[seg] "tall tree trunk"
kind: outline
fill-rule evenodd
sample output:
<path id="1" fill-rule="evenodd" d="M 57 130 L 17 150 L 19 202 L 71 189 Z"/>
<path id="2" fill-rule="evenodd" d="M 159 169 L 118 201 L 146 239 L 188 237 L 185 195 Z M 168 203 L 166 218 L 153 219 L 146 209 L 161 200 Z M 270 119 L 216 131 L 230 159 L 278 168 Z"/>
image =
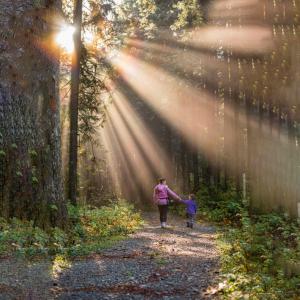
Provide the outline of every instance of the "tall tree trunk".
<path id="1" fill-rule="evenodd" d="M 199 190 L 200 183 L 199 168 L 199 160 L 198 153 L 196 149 L 194 149 L 193 154 L 192 160 L 193 162 L 192 167 L 193 165 L 193 191 L 196 192 Z"/>
<path id="2" fill-rule="evenodd" d="M 185 193 L 187 190 L 187 182 L 188 178 L 186 178 L 187 172 L 188 167 L 186 161 L 186 153 L 187 148 L 184 140 L 183 137 L 181 137 L 180 142 L 180 156 L 181 172 L 181 176 L 182 184 L 181 188 Z"/>
<path id="3" fill-rule="evenodd" d="M 57 18 L 60 11 L 60 1 L 39 1 L 41 2 L 19 0 L 11 1 L 0 0 L 0 34 L 1 38 L 0 44 L 0 150 L 2 154 L 0 160 L 0 190 L 0 214 L 6 218 L 14 217 L 33 220 L 35 224 L 44 228 L 51 226 L 64 226 L 66 222 L 66 209 L 64 201 L 62 183 L 61 164 L 59 103 L 58 80 L 59 63 L 51 49 L 51 32 L 54 26 L 48 21 Z"/>
<path id="4" fill-rule="evenodd" d="M 74 35 L 74 51 L 72 57 L 71 84 L 70 114 L 70 138 L 69 161 L 69 198 L 72 204 L 76 206 L 77 200 L 77 172 L 78 150 L 78 101 L 79 97 L 80 75 L 80 68 L 81 46 L 81 37 L 82 15 L 82 0 L 78 0 L 75 2 L 74 17 L 74 25 L 76 28 Z"/>

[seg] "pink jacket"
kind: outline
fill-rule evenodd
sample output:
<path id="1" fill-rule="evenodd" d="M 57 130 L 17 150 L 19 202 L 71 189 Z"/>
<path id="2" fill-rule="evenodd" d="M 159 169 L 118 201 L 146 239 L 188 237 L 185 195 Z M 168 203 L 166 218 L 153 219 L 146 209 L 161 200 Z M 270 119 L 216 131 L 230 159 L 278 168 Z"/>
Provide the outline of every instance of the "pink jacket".
<path id="1" fill-rule="evenodd" d="M 155 186 L 153 196 L 153 200 L 156 204 L 161 205 L 167 205 L 168 203 L 168 198 L 171 197 L 177 200 L 180 200 L 180 197 L 174 192 L 170 189 L 169 189 L 167 185 L 161 184 L 157 184 L 159 185 Z"/>

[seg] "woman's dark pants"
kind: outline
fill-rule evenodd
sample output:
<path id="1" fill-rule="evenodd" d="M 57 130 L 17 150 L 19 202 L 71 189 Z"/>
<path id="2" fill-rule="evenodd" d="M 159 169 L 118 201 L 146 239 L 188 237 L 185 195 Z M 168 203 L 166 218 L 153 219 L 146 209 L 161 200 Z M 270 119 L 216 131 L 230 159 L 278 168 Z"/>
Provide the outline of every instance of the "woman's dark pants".
<path id="1" fill-rule="evenodd" d="M 160 222 L 166 222 L 167 220 L 168 205 L 158 205 L 158 207 L 160 215 Z"/>

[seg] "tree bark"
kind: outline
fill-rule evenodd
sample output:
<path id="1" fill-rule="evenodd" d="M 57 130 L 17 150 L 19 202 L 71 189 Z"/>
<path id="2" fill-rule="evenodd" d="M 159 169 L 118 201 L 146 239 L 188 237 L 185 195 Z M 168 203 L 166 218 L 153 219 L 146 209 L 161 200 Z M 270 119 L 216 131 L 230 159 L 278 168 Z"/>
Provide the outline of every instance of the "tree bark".
<path id="1" fill-rule="evenodd" d="M 193 160 L 193 173 L 194 177 L 193 186 L 193 190 L 195 193 L 199 190 L 200 184 L 199 166 L 199 160 L 198 153 L 196 149 L 194 149 L 192 160 Z"/>
<path id="2" fill-rule="evenodd" d="M 49 22 L 60 14 L 60 1 L 42 1 L 38 2 L 21 0 L 9 1 L 0 0 L 0 36 L 4 38 L 0 42 L 0 150 L 1 154 L 0 161 L 0 215 L 6 218 L 16 217 L 22 219 L 33 220 L 35 224 L 44 228 L 51 226 L 59 226 L 63 227 L 66 223 L 66 208 L 63 195 L 61 167 L 59 95 L 58 84 L 58 76 L 59 64 L 50 42 L 53 25 Z"/>
<path id="3" fill-rule="evenodd" d="M 79 98 L 80 76 L 80 68 L 81 46 L 81 37 L 82 15 L 82 0 L 78 0 L 75 2 L 74 17 L 74 25 L 76 28 L 74 35 L 74 51 L 72 57 L 71 84 L 70 114 L 70 138 L 69 161 L 69 199 L 73 205 L 77 205 L 77 178 L 78 146 L 78 104 Z"/>

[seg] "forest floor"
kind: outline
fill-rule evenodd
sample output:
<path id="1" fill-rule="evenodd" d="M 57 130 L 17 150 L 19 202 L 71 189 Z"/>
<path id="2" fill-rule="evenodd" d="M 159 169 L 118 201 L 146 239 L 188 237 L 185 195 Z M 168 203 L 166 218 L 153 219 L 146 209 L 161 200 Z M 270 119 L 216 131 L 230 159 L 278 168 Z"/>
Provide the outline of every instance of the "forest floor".
<path id="1" fill-rule="evenodd" d="M 215 243 L 215 229 L 211 226 L 204 224 L 196 224 L 194 229 L 186 228 L 184 219 L 174 216 L 169 216 L 170 229 L 162 229 L 158 227 L 158 215 L 154 213 L 148 213 L 143 216 L 145 220 L 144 227 L 124 240 L 98 254 L 72 260 L 63 267 L 53 268 L 53 261 L 47 260 L 41 260 L 26 262 L 22 259 L 16 259 L 8 258 L 0 260 L 0 299 L 16 299 L 29 300 L 52 299 L 164 299 L 215 299 L 213 295 L 209 292 L 216 282 L 218 277 L 218 254 Z"/>

